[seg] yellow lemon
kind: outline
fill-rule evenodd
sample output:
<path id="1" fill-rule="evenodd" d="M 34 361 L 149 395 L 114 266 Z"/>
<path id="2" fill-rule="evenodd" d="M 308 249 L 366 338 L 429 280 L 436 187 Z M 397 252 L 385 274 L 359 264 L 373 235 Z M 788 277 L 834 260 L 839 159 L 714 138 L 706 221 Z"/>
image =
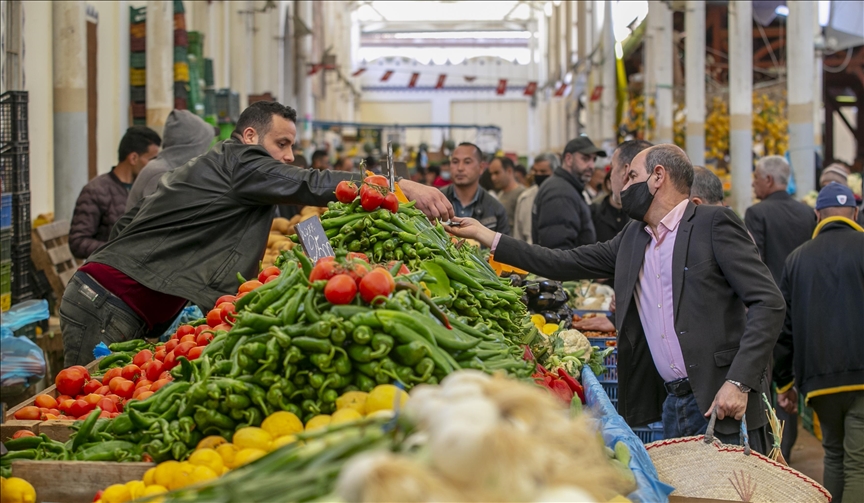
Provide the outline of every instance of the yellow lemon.
<path id="1" fill-rule="evenodd" d="M 219 475 L 212 469 L 206 466 L 195 466 L 193 470 L 190 475 L 190 482 L 194 484 L 211 480 L 218 478 Z M 221 468 L 220 471 L 221 474 Z"/>
<path id="2" fill-rule="evenodd" d="M 398 400 L 399 409 L 403 408 L 408 398 L 408 394 L 395 386 L 387 384 L 376 386 L 370 393 L 366 403 L 366 412 L 369 414 L 381 410 L 393 410 Z"/>
<path id="3" fill-rule="evenodd" d="M 159 485 L 154 484 L 145 488 L 143 496 L 147 496 L 154 495 L 164 493 L 168 491 L 166 487 Z"/>
<path id="4" fill-rule="evenodd" d="M 332 419 L 330 415 L 318 415 L 311 418 L 306 424 L 305 431 L 310 431 L 316 429 L 323 428 L 329 425 Z"/>
<path id="5" fill-rule="evenodd" d="M 265 451 L 269 450 L 273 437 L 266 431 L 261 428 L 255 427 L 245 427 L 236 431 L 233 437 L 233 444 L 240 449 L 259 449 Z"/>
<path id="6" fill-rule="evenodd" d="M 303 431 L 303 423 L 295 414 L 285 411 L 277 411 L 266 418 L 261 425 L 262 429 L 271 435 L 273 439 Z"/>
<path id="7" fill-rule="evenodd" d="M 154 483 L 165 487 L 170 487 L 175 470 L 179 467 L 180 463 L 172 460 L 163 462 L 158 465 L 154 474 Z"/>
<path id="8" fill-rule="evenodd" d="M 195 467 L 195 466 L 185 461 L 178 464 L 173 474 L 170 484 L 166 486 L 169 490 L 174 490 L 182 488 L 192 484 L 191 474 Z"/>
<path id="9" fill-rule="evenodd" d="M 235 458 L 235 467 L 239 467 L 249 463 L 265 455 L 266 455 L 266 451 L 259 449 L 251 448 L 247 448 L 239 451 Z"/>
<path id="10" fill-rule="evenodd" d="M 547 335 L 551 335 L 556 332 L 559 328 L 560 327 L 556 324 L 545 324 L 542 328 L 542 332 Z"/>
<path id="11" fill-rule="evenodd" d="M 345 393 L 336 400 L 336 407 L 337 411 L 348 408 L 356 410 L 359 414 L 363 415 L 366 413 L 365 408 L 365 404 L 368 397 L 368 393 L 360 391 L 351 391 Z"/>
<path id="12" fill-rule="evenodd" d="M 36 493 L 34 488 L 30 483 L 23 479 L 16 477 L 11 477 L 4 480 L 2 484 L 2 499 L 3 503 L 9 502 L 12 503 L 35 503 L 36 499 Z"/>
<path id="13" fill-rule="evenodd" d="M 125 486 L 129 489 L 130 495 L 132 500 L 140 498 L 146 488 L 145 482 L 139 480 L 135 480 L 126 483 Z"/>
<path id="14" fill-rule="evenodd" d="M 378 418 L 384 418 L 391 419 L 395 414 L 393 410 L 382 409 L 371 413 L 365 417 L 373 419 Z"/>
<path id="15" fill-rule="evenodd" d="M 531 320 L 535 326 L 539 329 L 543 329 L 542 328 L 545 324 L 545 319 L 543 315 L 537 314 L 535 314 L 531 316 Z"/>
<path id="16" fill-rule="evenodd" d="M 188 460 L 192 464 L 198 466 L 204 466 L 210 468 L 215 474 L 221 474 L 224 463 L 218 452 L 214 449 L 206 448 L 208 449 L 200 449 L 195 451 Z"/>
<path id="17" fill-rule="evenodd" d="M 156 466 L 147 470 L 144 475 L 142 479 L 146 487 L 155 484 L 155 480 Z"/>
<path id="18" fill-rule="evenodd" d="M 297 441 L 296 436 L 294 435 L 285 435 L 280 437 L 273 441 L 272 445 L 272 449 L 274 450 L 293 443 Z"/>
<path id="19" fill-rule="evenodd" d="M 103 492 L 101 498 L 104 503 L 124 503 L 132 499 L 129 488 L 122 484 L 115 484 L 106 488 Z"/>
<path id="20" fill-rule="evenodd" d="M 240 451 L 235 445 L 228 443 L 220 445 L 216 449 L 217 453 L 219 454 L 222 459 L 225 466 L 230 469 L 235 467 L 235 462 L 236 454 Z"/>
<path id="21" fill-rule="evenodd" d="M 222 469 L 221 475 L 223 475 L 229 472 L 230 470 L 231 469 L 226 466 L 223 466 L 223 471 Z"/>
<path id="22" fill-rule="evenodd" d="M 215 449 L 219 446 L 223 444 L 227 443 L 227 440 L 221 436 L 217 435 L 212 435 L 202 439 L 196 446 L 196 450 L 201 449 L 210 448 Z"/>
<path id="23" fill-rule="evenodd" d="M 356 409 L 352 408 L 346 408 L 341 410 L 337 410 L 332 416 L 330 424 L 334 425 L 352 422 L 363 419 L 363 417 Z"/>

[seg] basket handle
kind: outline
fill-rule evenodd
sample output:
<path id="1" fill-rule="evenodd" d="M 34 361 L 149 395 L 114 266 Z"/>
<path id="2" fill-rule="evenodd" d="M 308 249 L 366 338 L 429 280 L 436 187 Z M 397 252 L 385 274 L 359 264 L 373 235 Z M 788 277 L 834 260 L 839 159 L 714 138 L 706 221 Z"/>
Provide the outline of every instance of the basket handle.
<path id="1" fill-rule="evenodd" d="M 751 449 L 749 445 L 749 436 L 746 423 L 746 413 L 742 418 L 740 425 L 740 440 L 744 448 L 744 455 L 751 455 Z M 715 439 L 714 434 L 715 425 L 717 418 L 716 406 L 712 411 L 708 426 L 704 438 L 705 443 L 713 443 Z"/>

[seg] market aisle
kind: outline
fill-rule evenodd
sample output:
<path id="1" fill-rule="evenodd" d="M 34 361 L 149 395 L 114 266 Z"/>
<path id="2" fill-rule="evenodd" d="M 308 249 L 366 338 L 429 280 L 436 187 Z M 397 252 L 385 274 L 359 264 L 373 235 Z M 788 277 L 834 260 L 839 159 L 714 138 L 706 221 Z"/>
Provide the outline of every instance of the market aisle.
<path id="1" fill-rule="evenodd" d="M 797 440 L 792 452 L 792 460 L 791 467 L 803 473 L 821 484 L 823 479 L 823 465 L 824 451 L 820 441 L 813 435 L 804 429 L 799 420 L 799 428 Z"/>

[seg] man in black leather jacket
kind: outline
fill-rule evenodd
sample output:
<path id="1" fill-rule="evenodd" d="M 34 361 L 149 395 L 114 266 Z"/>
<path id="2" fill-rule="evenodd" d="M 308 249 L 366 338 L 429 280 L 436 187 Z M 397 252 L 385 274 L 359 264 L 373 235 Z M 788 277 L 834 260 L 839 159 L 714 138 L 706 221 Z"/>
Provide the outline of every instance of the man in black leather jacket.
<path id="1" fill-rule="evenodd" d="M 302 169 L 288 165 L 294 160 L 292 148 L 296 135 L 296 111 L 275 102 L 256 102 L 242 113 L 231 139 L 216 145 L 207 153 L 164 175 L 155 192 L 127 212 L 116 225 L 108 242 L 92 254 L 67 285 L 60 310 L 66 365 L 85 364 L 93 359 L 91 352 L 95 345 L 161 334 L 189 299 L 204 310 L 211 309 L 219 296 L 235 292 L 237 288 L 236 273 L 248 278 L 257 276 L 259 261 L 264 252 L 276 204 L 295 204 L 322 206 L 333 200 L 335 187 L 342 180 L 361 181 L 361 174 Z M 439 190 L 402 179 L 399 184 L 405 195 L 431 218 L 450 219 L 453 215 L 452 206 Z"/>

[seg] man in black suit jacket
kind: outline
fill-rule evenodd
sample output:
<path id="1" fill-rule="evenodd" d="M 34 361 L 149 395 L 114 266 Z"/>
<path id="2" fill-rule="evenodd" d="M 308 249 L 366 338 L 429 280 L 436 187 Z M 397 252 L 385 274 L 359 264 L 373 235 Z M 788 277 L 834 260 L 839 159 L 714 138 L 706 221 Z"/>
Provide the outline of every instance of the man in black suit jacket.
<path id="1" fill-rule="evenodd" d="M 716 410 L 718 420 L 715 430 L 720 441 L 738 443 L 739 422 L 745 413 L 753 447 L 763 452 L 767 446 L 765 409 L 760 393 L 768 391 L 767 367 L 785 315 L 785 303 L 740 219 L 730 209 L 705 205 L 697 206 L 688 201 L 693 175 L 692 165 L 684 152 L 674 145 L 659 145 L 639 153 L 629 167 L 621 202 L 633 221 L 611 241 L 565 250 L 549 250 L 497 234 L 468 219 L 448 230 L 459 236 L 474 239 L 491 248 L 498 261 L 558 280 L 571 280 L 614 277 L 618 337 L 619 411 L 634 427 L 662 419 L 668 438 L 704 433 L 711 410 Z"/>

